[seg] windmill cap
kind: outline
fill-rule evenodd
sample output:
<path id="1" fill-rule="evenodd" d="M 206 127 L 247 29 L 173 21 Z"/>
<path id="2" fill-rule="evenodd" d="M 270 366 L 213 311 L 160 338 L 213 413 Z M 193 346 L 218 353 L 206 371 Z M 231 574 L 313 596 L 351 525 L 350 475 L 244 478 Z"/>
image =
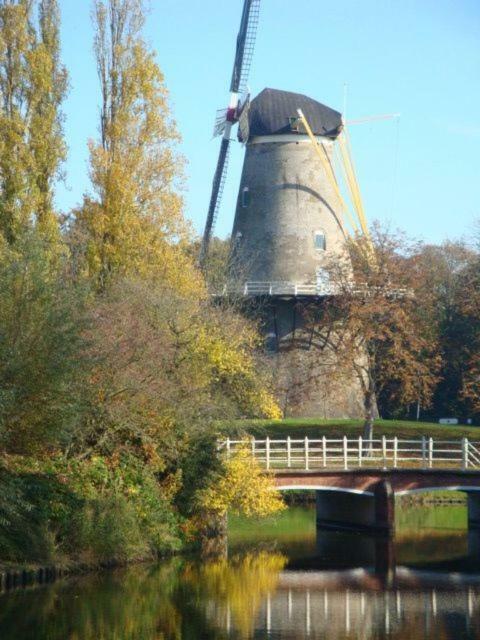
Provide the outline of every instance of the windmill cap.
<path id="1" fill-rule="evenodd" d="M 271 88 L 265 88 L 250 103 L 248 113 L 248 139 L 258 136 L 263 136 L 302 133 L 295 130 L 294 120 L 298 117 L 297 109 L 301 109 L 307 120 L 314 134 L 334 138 L 338 136 L 342 127 L 342 117 L 340 113 L 305 95 Z"/>

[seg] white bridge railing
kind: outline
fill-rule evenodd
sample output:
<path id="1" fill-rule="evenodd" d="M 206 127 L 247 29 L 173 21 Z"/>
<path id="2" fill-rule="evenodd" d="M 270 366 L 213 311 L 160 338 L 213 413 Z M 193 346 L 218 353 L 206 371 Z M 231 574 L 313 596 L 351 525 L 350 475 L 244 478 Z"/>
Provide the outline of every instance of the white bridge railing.
<path id="1" fill-rule="evenodd" d="M 229 458 L 238 448 L 247 446 L 251 450 L 252 454 L 265 469 L 273 471 L 339 469 L 348 470 L 366 467 L 388 469 L 404 468 L 425 469 L 480 469 L 480 443 L 465 438 L 457 440 L 437 440 L 432 438 L 410 439 L 389 438 L 385 437 L 369 440 L 359 438 L 319 438 L 253 439 L 235 440 L 227 439 L 219 443 L 219 447 Z"/>

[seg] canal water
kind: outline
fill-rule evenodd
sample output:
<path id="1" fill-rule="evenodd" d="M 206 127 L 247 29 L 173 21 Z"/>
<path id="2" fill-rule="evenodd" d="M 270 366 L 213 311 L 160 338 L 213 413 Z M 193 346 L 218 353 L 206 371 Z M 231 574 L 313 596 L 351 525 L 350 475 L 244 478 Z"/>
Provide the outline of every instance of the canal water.
<path id="1" fill-rule="evenodd" d="M 305 639 L 340 640 L 428 639 L 443 640 L 480 639 L 480 536 L 467 534 L 465 509 L 462 505 L 426 506 L 400 509 L 398 535 L 393 545 L 384 540 L 357 535 L 316 531 L 314 508 L 292 507 L 274 519 L 262 522 L 230 519 L 228 557 L 205 561 L 195 558 L 175 558 L 153 565 L 145 565 L 63 580 L 49 586 L 14 591 L 0 595 L 0 639 L 25 640 L 204 640 L 248 639 L 301 640 Z"/>

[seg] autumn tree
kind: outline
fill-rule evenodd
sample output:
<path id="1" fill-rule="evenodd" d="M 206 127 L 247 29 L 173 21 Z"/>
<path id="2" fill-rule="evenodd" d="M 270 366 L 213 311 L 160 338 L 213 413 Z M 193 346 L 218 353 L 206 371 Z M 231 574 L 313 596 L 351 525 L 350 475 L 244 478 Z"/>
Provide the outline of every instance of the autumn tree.
<path id="1" fill-rule="evenodd" d="M 416 293 L 418 286 L 417 273 L 408 262 L 416 249 L 400 237 L 375 229 L 373 235 L 373 248 L 365 238 L 348 241 L 348 256 L 343 260 L 337 259 L 327 267 L 332 294 L 325 304 L 320 318 L 317 318 L 317 339 L 321 341 L 335 354 L 334 375 L 348 370 L 354 373 L 363 391 L 365 414 L 365 437 L 371 441 L 377 400 L 382 395 L 402 405 L 418 400 L 426 405 L 430 402 L 437 379 L 438 367 L 437 342 L 428 329 L 428 318 L 422 318 L 417 309 Z"/>
<path id="2" fill-rule="evenodd" d="M 67 75 L 60 59 L 58 0 L 1 0 L 0 5 L 0 233 L 9 244 L 13 243 L 33 225 L 49 243 L 59 241 L 58 223 L 53 204 L 53 191 L 55 180 L 59 177 L 66 152 L 63 135 L 61 106 L 67 90 Z"/>
<path id="3" fill-rule="evenodd" d="M 182 199 L 178 188 L 182 180 L 182 160 L 175 149 L 179 136 L 168 106 L 168 95 L 163 76 L 152 51 L 143 40 L 144 9 L 142 0 L 95 0 L 93 7 L 94 47 L 101 90 L 100 140 L 90 142 L 90 172 L 93 194 L 85 197 L 83 205 L 76 213 L 77 233 L 84 243 L 84 253 L 87 271 L 99 290 L 104 290 L 111 278 L 117 276 L 155 274 L 165 280 L 176 281 L 179 287 L 193 280 L 199 285 L 196 273 L 181 246 L 188 230 L 182 212 Z"/>
<path id="4" fill-rule="evenodd" d="M 461 342 L 462 342 L 458 359 L 462 363 L 460 396 L 464 403 L 463 409 L 464 415 L 480 414 L 480 256 L 477 255 L 475 260 L 460 274 L 456 309 L 458 316 L 458 321 L 462 326 Z"/>
<path id="5" fill-rule="evenodd" d="M 72 227 L 73 255 L 84 254 L 87 275 L 99 293 L 96 336 L 103 335 L 103 341 L 95 341 L 100 359 L 110 364 L 99 369 L 100 383 L 105 389 L 103 408 L 113 409 L 108 400 L 112 396 L 133 423 L 136 415 L 143 424 L 148 424 L 147 413 L 157 425 L 157 441 L 160 425 L 179 424 L 180 406 L 195 408 L 194 393 L 198 394 L 197 407 L 202 407 L 204 390 L 210 394 L 211 415 L 221 406 L 232 405 L 250 415 L 254 401 L 260 414 L 275 412 L 276 408 L 267 390 L 263 390 L 255 371 L 253 355 L 255 330 L 229 312 L 222 313 L 212 305 L 201 275 L 195 267 L 195 257 L 188 253 L 188 227 L 184 219 L 179 184 L 182 178 L 182 165 L 175 148 L 178 136 L 169 108 L 163 76 L 153 54 L 143 39 L 144 12 L 142 0 L 95 0 L 94 5 L 95 48 L 102 98 L 99 141 L 90 143 L 91 177 L 94 197 L 86 197 Z M 128 339 L 124 338 L 126 323 L 131 323 Z M 136 365 L 130 368 L 130 357 Z M 112 423 L 112 415 L 104 423 Z"/>
<path id="6" fill-rule="evenodd" d="M 48 240 L 57 240 L 58 224 L 53 201 L 55 180 L 62 177 L 61 168 L 67 152 L 64 138 L 62 104 L 68 90 L 68 76 L 60 57 L 60 14 L 57 0 L 38 0 L 38 21 L 36 42 L 30 58 L 31 72 L 31 86 L 29 98 L 30 108 L 30 147 L 34 162 L 34 190 L 36 194 L 35 212 L 39 228 Z"/>
<path id="7" fill-rule="evenodd" d="M 476 349 L 475 330 L 475 314 L 470 312 L 476 293 L 474 278 L 478 256 L 473 247 L 457 241 L 433 245 L 420 246 L 410 262 L 411 267 L 416 270 L 418 287 L 416 292 L 417 312 L 423 319 L 423 326 L 427 327 L 433 339 L 438 342 L 441 364 L 438 383 L 433 396 L 431 409 L 426 411 L 433 417 L 469 415 L 471 409 L 462 391 L 471 358 Z"/>
<path id="8" fill-rule="evenodd" d="M 209 471 L 205 486 L 201 487 L 197 493 L 197 513 L 195 521 L 203 539 L 203 548 L 206 553 L 217 553 L 217 545 L 210 546 L 211 540 L 225 535 L 227 513 L 239 514 L 249 517 L 263 517 L 277 513 L 286 508 L 280 492 L 276 489 L 273 476 L 264 470 L 252 454 L 249 441 L 245 441 L 232 452 L 224 452 L 219 468 Z"/>
<path id="9" fill-rule="evenodd" d="M 228 511 L 249 517 L 271 515 L 284 509 L 285 505 L 279 492 L 275 488 L 272 476 L 266 473 L 252 454 L 250 448 L 250 443 L 247 441 L 237 447 L 234 452 L 226 457 L 219 473 L 213 474 L 210 483 L 199 495 L 200 507 L 214 512 L 221 516 L 226 515 Z"/>
<path id="10" fill-rule="evenodd" d="M 268 389 L 267 382 L 257 368 L 253 355 L 258 339 L 255 329 L 239 315 L 223 310 L 212 309 L 208 301 L 183 296 L 171 285 L 152 280 L 119 281 L 95 302 L 91 326 L 86 336 L 90 345 L 90 357 L 95 366 L 92 375 L 94 403 L 87 423 L 79 430 L 73 450 L 81 455 L 110 454 L 122 447 L 148 457 L 161 467 L 177 465 L 182 451 L 192 447 L 192 440 L 213 432 L 214 422 L 246 416 L 279 417 L 278 409 Z"/>

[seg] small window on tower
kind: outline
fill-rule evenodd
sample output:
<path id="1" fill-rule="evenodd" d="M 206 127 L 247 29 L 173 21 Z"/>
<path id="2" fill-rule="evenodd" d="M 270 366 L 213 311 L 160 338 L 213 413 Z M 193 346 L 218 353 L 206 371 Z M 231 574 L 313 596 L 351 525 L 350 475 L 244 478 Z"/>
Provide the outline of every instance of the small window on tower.
<path id="1" fill-rule="evenodd" d="M 299 118 L 297 117 L 290 117 L 289 119 L 289 123 L 291 131 L 298 132 L 299 130 Z"/>
<path id="2" fill-rule="evenodd" d="M 316 231 L 314 237 L 314 246 L 317 251 L 325 251 L 326 249 L 326 237 L 324 231 Z"/>
<path id="3" fill-rule="evenodd" d="M 249 189 L 248 187 L 244 187 L 242 191 L 241 198 L 241 204 L 242 208 L 245 208 L 249 206 L 250 202 L 250 194 Z"/>

